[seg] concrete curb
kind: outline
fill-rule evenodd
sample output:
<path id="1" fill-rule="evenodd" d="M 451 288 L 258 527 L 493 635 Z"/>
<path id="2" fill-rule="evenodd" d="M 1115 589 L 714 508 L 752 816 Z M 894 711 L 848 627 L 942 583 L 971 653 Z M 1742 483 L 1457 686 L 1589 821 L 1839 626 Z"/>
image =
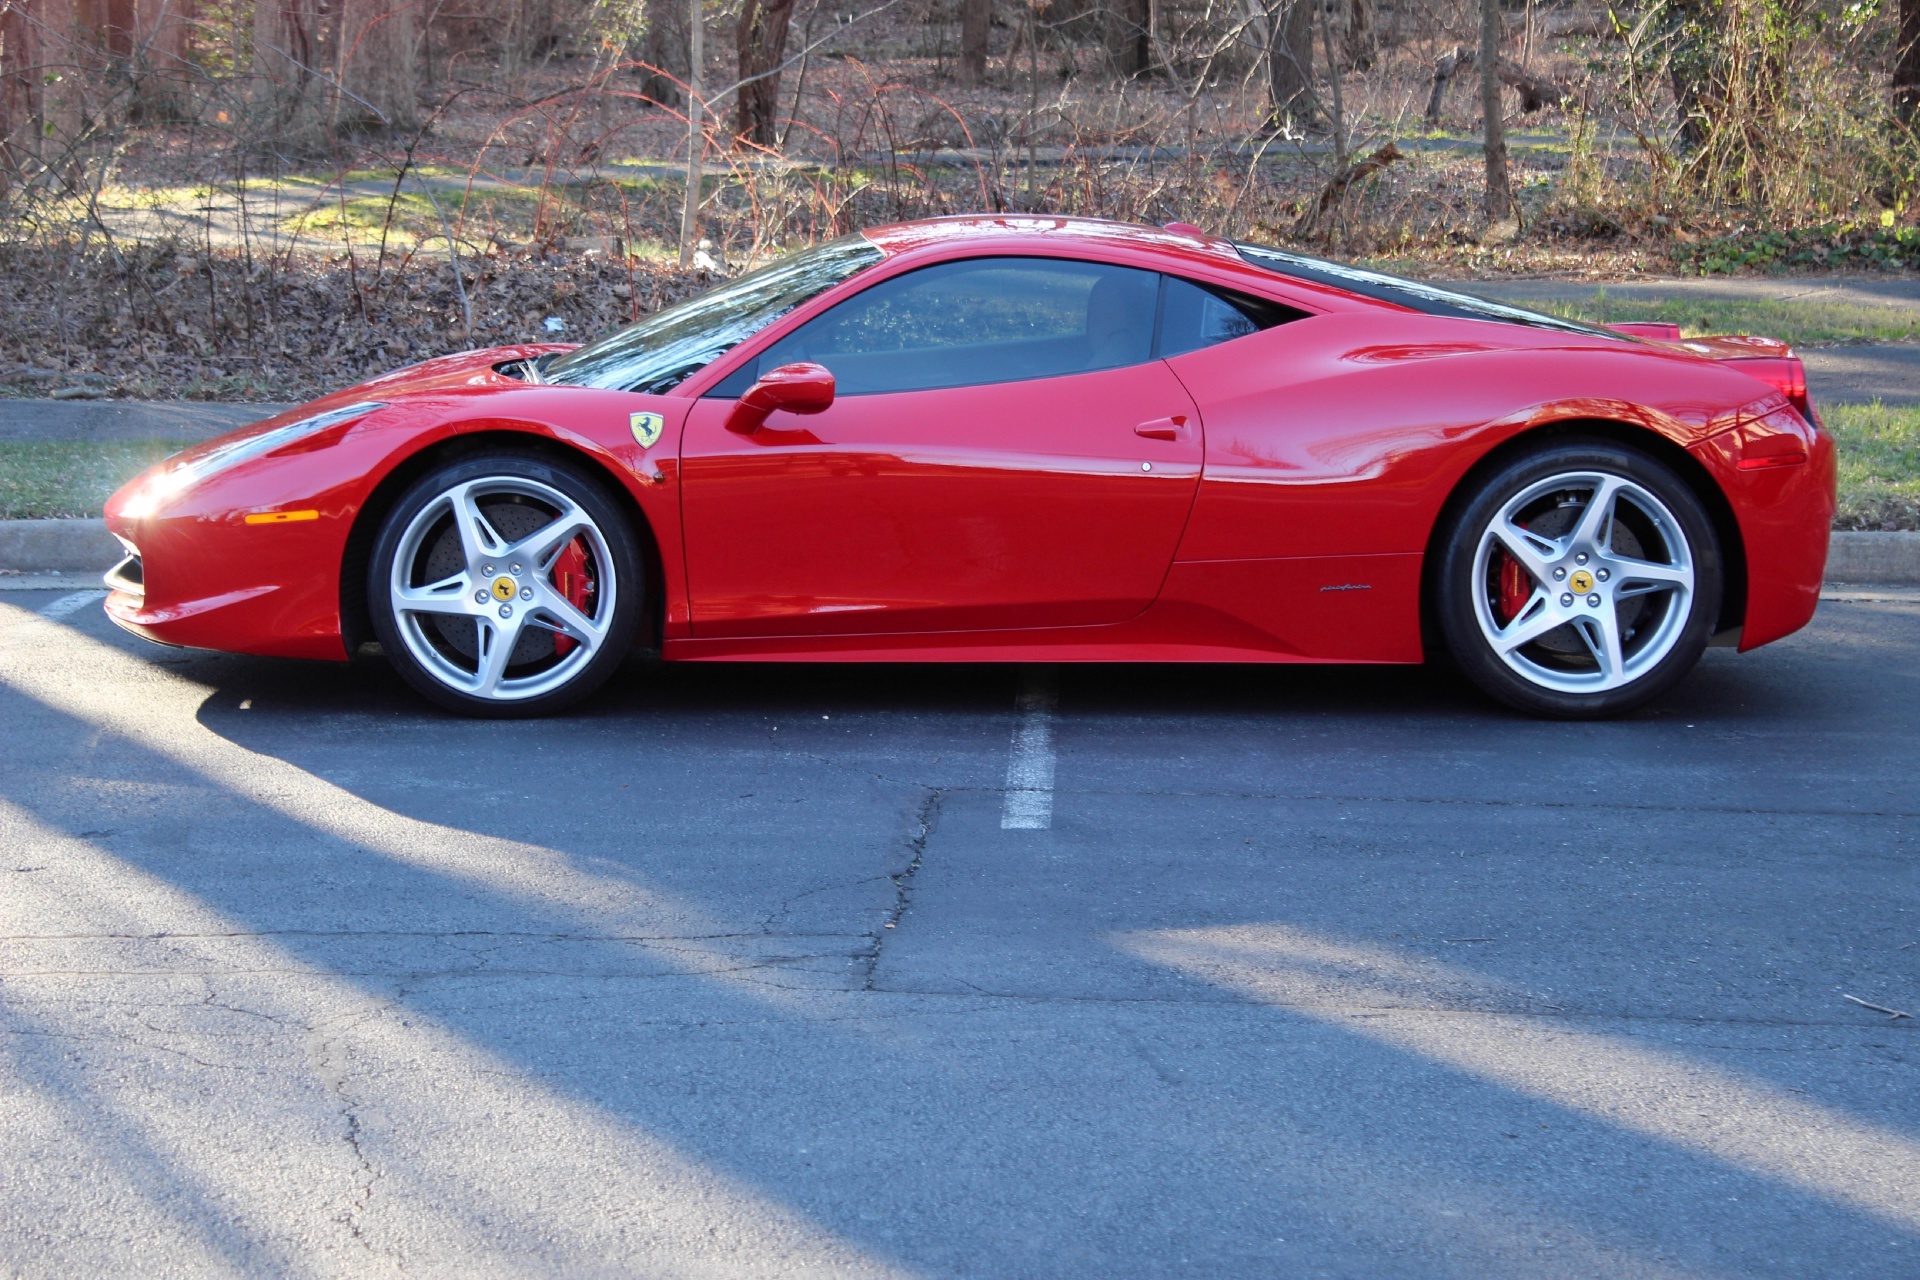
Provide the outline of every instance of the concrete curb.
<path id="1" fill-rule="evenodd" d="M 1920 532 L 1891 532 L 1836 532 L 1832 535 L 1825 576 L 1827 581 L 1854 584 L 1920 584 Z"/>
<path id="2" fill-rule="evenodd" d="M 16 575 L 78 574 L 87 576 L 105 572 L 124 554 L 100 519 L 65 519 L 61 520 L 0 520 L 0 572 Z M 1920 584 L 1920 532 L 1836 532 L 1832 536 L 1825 578 L 1828 583 L 1861 584 Z"/>
<path id="3" fill-rule="evenodd" d="M 39 574 L 55 572 L 99 575 L 125 554 L 117 540 L 107 530 L 102 519 L 45 519 L 41 520 L 0 520 L 0 570 Z"/>

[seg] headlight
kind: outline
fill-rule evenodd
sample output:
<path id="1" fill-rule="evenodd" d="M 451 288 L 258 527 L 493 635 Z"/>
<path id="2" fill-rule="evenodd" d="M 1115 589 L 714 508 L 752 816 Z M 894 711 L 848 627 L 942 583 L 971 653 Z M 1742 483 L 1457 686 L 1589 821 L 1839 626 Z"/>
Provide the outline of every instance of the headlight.
<path id="1" fill-rule="evenodd" d="M 187 461 L 180 462 L 154 473 L 122 508 L 122 514 L 135 520 L 153 514 L 159 507 L 209 477 L 241 463 L 272 452 L 305 437 L 386 407 L 385 402 L 358 402 L 285 424 L 260 434 L 215 447 Z"/>

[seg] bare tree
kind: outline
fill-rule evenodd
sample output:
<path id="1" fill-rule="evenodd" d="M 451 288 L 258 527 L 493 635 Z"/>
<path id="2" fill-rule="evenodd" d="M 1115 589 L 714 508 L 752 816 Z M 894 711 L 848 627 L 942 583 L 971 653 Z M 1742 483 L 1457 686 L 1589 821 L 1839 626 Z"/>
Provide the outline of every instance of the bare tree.
<path id="1" fill-rule="evenodd" d="M 644 7 L 644 30 L 634 56 L 645 66 L 639 92 L 646 98 L 665 107 L 679 107 L 686 100 L 682 87 L 690 73 L 688 12 L 685 0 L 646 0 Z"/>
<path id="2" fill-rule="evenodd" d="M 992 13 L 992 0 L 960 0 L 961 37 L 959 62 L 962 79 L 968 83 L 979 84 L 985 81 Z"/>
<path id="3" fill-rule="evenodd" d="M 1505 221 L 1513 212 L 1502 115 L 1501 82 L 1498 71 L 1502 19 L 1499 0 L 1481 0 L 1480 48 L 1478 58 L 1483 116 L 1483 140 L 1486 174 L 1485 211 L 1491 222 Z"/>
<path id="4" fill-rule="evenodd" d="M 1722 96 L 1716 84 L 1722 33 L 1722 7 L 1714 0 L 1668 0 L 1661 12 L 1662 29 L 1669 42 L 1668 73 L 1682 138 L 1690 146 L 1699 146 L 1707 136 L 1711 115 Z"/>
<path id="5" fill-rule="evenodd" d="M 415 31 L 416 0 L 339 0 L 331 120 L 335 126 L 379 126 L 394 130 L 410 130 L 418 126 L 417 75 L 418 42 Z"/>
<path id="6" fill-rule="evenodd" d="M 1902 0 L 1899 14 L 1898 55 L 1892 77 L 1893 103 L 1901 121 L 1912 123 L 1920 112 L 1920 0 Z"/>
<path id="7" fill-rule="evenodd" d="M 795 0 L 745 0 L 737 31 L 738 74 L 741 81 L 737 103 L 737 133 L 741 139 L 766 147 L 776 143 L 779 105 L 779 73 Z"/>
<path id="8" fill-rule="evenodd" d="M 1277 126 L 1312 117 L 1314 103 L 1311 79 L 1313 64 L 1312 39 L 1313 0 L 1269 0 L 1268 18 L 1269 44 L 1267 52 L 1269 94 L 1273 121 Z"/>
<path id="9" fill-rule="evenodd" d="M 0 175 L 9 178 L 24 176 L 34 160 L 46 153 L 48 141 L 63 132 L 57 121 L 62 112 L 59 100 L 62 79 L 50 69 L 71 60 L 67 52 L 59 48 L 59 33 L 70 28 L 74 17 L 68 5 L 43 3 L 37 4 L 0 4 Z"/>
<path id="10" fill-rule="evenodd" d="M 1151 22 L 1150 0 L 1106 0 L 1106 40 L 1109 59 L 1115 72 L 1127 78 L 1145 74 L 1151 66 Z"/>
<path id="11" fill-rule="evenodd" d="M 249 94 L 263 125 L 278 136 L 314 124 L 323 87 L 323 16 L 320 0 L 256 0 L 252 18 L 252 80 Z"/>
<path id="12" fill-rule="evenodd" d="M 679 267 L 684 270 L 691 266 L 699 237 L 699 217 L 702 200 L 702 165 L 705 141 L 702 119 L 704 104 L 704 23 L 703 0 L 689 0 L 689 52 L 688 105 L 689 141 L 679 249 Z"/>
<path id="13" fill-rule="evenodd" d="M 1376 28 L 1376 0 L 1348 0 L 1344 55 L 1349 65 L 1362 70 L 1369 68 L 1374 61 L 1378 39 Z"/>

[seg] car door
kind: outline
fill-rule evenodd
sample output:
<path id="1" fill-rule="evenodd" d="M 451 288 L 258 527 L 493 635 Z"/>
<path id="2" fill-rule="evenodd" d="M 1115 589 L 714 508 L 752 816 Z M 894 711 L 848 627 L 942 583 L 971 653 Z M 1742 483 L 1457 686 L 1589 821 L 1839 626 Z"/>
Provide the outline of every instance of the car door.
<path id="1" fill-rule="evenodd" d="M 693 407 L 682 443 L 685 546 L 694 635 L 703 637 L 993 629 L 1113 623 L 1140 613 L 1158 593 L 1190 510 L 1204 451 L 1193 403 L 1153 348 L 1161 278 L 1153 272 L 1075 260 L 1005 257 L 943 263 L 883 280 L 782 338 Z M 798 360 L 824 364 L 836 374 L 837 399 L 819 415 L 775 413 L 761 430 L 743 436 L 725 426 L 735 400 L 759 373 Z"/>

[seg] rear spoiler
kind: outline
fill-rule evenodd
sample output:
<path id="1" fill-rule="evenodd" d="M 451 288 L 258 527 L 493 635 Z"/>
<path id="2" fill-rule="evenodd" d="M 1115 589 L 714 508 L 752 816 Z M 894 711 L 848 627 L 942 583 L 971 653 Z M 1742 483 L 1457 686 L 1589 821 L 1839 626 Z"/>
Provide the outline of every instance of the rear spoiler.
<path id="1" fill-rule="evenodd" d="M 1810 423 L 1819 424 L 1810 400 L 1804 363 L 1786 344 L 1768 338 L 1745 336 L 1711 337 L 1682 340 L 1680 325 L 1660 322 L 1612 323 L 1603 327 L 1623 334 L 1672 345 L 1677 349 L 1727 365 L 1779 390 Z"/>

